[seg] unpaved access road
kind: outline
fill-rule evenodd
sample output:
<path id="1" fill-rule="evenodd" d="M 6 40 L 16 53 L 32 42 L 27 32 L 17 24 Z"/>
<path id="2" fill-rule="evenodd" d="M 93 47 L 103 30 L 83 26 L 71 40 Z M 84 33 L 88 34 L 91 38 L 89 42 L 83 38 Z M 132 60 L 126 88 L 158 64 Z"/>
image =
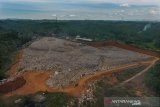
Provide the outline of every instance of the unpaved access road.
<path id="1" fill-rule="evenodd" d="M 159 58 L 155 58 L 155 60 L 153 60 L 149 66 L 145 68 L 145 69 L 134 76 L 126 80 L 119 85 L 123 85 L 133 80 L 141 75 L 146 72 L 152 67 L 156 64 L 155 63 L 159 60 Z"/>
<path id="2" fill-rule="evenodd" d="M 24 95 L 33 94 L 41 91 L 42 92 L 48 91 L 49 92 L 64 92 L 70 94 L 68 95 L 78 96 L 82 93 L 81 92 L 85 90 L 88 83 L 104 77 L 105 76 L 109 75 L 115 72 L 121 72 L 126 69 L 138 66 L 141 64 L 142 65 L 148 65 L 148 67 L 141 72 L 139 73 L 135 76 L 125 81 L 124 83 L 129 81 L 137 77 L 137 75 L 141 75 L 142 74 L 153 66 L 159 59 L 160 58 L 154 57 L 154 59 L 152 59 L 149 61 L 141 61 L 136 63 L 128 64 L 116 67 L 109 70 L 104 71 L 100 71 L 92 75 L 90 75 L 83 77 L 80 79 L 78 84 L 76 87 L 72 86 L 67 86 L 69 87 L 59 89 L 55 88 L 51 88 L 46 85 L 47 80 L 50 78 L 50 74 L 54 72 L 47 71 L 49 72 L 43 71 L 28 71 L 20 74 L 19 77 L 23 77 L 23 78 L 26 82 L 22 87 L 15 90 L 13 90 L 13 91 L 3 95 L 3 96 L 7 97 L 17 95 Z M 9 73 L 9 77 L 12 78 L 17 77 L 19 62 L 20 59 L 22 58 L 23 50 L 21 50 L 17 58 L 16 63 L 12 66 L 10 71 Z M 18 82 L 17 83 L 18 85 Z"/>
<path id="3" fill-rule="evenodd" d="M 49 78 L 51 72 L 43 72 L 30 71 L 26 72 L 21 76 L 26 80 L 26 84 L 22 87 L 16 90 L 4 95 L 5 96 L 9 97 L 7 96 L 19 95 L 23 95 L 34 94 L 34 93 L 42 91 L 43 92 L 47 91 L 50 92 L 64 92 L 70 94 L 68 95 L 78 96 L 82 93 L 81 92 L 85 90 L 88 83 L 95 80 L 99 79 L 107 75 L 111 74 L 115 72 L 120 72 L 125 69 L 135 67 L 141 65 L 139 64 L 146 65 L 146 64 L 150 66 L 146 67 L 149 69 L 151 65 L 152 67 L 157 60 L 158 59 L 156 59 L 149 61 L 145 61 L 132 64 L 128 64 L 118 67 L 112 69 L 107 71 L 103 71 L 96 73 L 93 75 L 91 75 L 81 78 L 78 84 L 78 86 L 74 87 L 75 86 L 67 87 L 62 89 L 58 89 L 50 88 L 46 85 L 46 82 Z"/>

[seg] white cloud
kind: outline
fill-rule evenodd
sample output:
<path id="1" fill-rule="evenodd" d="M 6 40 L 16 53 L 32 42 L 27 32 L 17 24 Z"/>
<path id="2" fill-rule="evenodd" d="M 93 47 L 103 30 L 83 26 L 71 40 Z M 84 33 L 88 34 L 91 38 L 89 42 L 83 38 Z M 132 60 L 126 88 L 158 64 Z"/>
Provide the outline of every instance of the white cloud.
<path id="1" fill-rule="evenodd" d="M 150 9 L 149 14 L 154 15 L 160 14 L 160 12 L 156 10 L 151 10 Z"/>
<path id="2" fill-rule="evenodd" d="M 58 15 L 56 14 L 52 14 L 52 17 L 56 17 Z"/>
<path id="3" fill-rule="evenodd" d="M 120 10 L 121 13 L 125 12 L 125 10 Z"/>
<path id="4" fill-rule="evenodd" d="M 68 15 L 71 17 L 75 17 L 77 15 L 72 14 Z"/>
<path id="5" fill-rule="evenodd" d="M 135 4 L 155 4 L 160 5 L 160 0 L 87 0 L 85 1 L 95 2 L 99 3 L 97 2 L 101 3 L 105 3 L 109 2 L 116 3 L 122 3 L 120 4 L 124 3 Z"/>
<path id="6" fill-rule="evenodd" d="M 124 3 L 119 5 L 122 7 L 129 7 L 131 6 L 127 3 Z"/>

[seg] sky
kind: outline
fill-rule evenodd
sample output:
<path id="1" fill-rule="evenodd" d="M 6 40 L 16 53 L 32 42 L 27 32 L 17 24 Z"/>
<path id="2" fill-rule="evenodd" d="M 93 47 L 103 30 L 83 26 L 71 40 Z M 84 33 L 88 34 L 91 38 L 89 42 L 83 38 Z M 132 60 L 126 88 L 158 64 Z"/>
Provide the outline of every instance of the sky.
<path id="1" fill-rule="evenodd" d="M 93 20 L 152 20 L 150 21 L 160 20 L 160 0 L 0 0 L 0 19 L 14 18 L 19 19 L 54 19 L 57 17 L 61 20 L 84 20 L 88 19 Z"/>
<path id="2" fill-rule="evenodd" d="M 44 2 L 42 3 L 52 2 L 67 3 L 71 2 L 74 3 L 83 2 L 94 3 L 92 2 L 97 3 L 122 3 L 137 4 L 160 4 L 160 1 L 158 0 L 0 0 L 0 2 L 16 2 L 14 3 L 19 2 L 30 2 L 34 3 L 33 2 L 40 3 Z"/>

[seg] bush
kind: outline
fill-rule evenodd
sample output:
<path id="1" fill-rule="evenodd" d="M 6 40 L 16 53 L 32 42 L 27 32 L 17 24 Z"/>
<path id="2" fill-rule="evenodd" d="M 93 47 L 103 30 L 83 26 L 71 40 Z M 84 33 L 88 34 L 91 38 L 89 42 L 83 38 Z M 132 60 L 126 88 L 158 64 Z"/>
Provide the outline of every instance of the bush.
<path id="1" fill-rule="evenodd" d="M 146 77 L 146 82 L 145 80 L 147 87 L 148 85 L 148 89 L 149 88 L 156 92 L 158 97 L 159 95 L 160 97 L 160 63 L 159 63 L 155 65 L 149 72 Z"/>

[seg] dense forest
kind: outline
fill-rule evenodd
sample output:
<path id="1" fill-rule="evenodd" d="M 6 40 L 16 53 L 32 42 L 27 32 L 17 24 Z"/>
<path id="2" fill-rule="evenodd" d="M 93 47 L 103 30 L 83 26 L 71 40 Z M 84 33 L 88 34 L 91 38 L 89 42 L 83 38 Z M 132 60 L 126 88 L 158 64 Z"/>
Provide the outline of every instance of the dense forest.
<path id="1" fill-rule="evenodd" d="M 14 61 L 14 59 L 19 48 L 21 48 L 23 44 L 24 44 L 30 40 L 29 38 L 23 37 L 18 35 L 18 33 L 10 30 L 5 30 L 1 28 L 0 29 L 0 80 L 4 78 L 5 78 L 6 75 L 5 74 L 8 69 L 9 71 L 10 66 Z"/>
<path id="2" fill-rule="evenodd" d="M 42 36 L 50 36 L 54 34 L 56 34 L 59 36 L 70 36 L 74 37 L 78 35 L 96 40 L 116 40 L 131 44 L 133 44 L 146 48 L 156 49 L 160 49 L 160 23 L 158 22 L 138 22 L 118 21 L 92 21 L 88 20 L 80 21 L 65 21 L 45 20 L 4 20 L 0 21 L 0 27 L 5 28 L 3 29 L 11 30 L 15 31 L 19 33 L 19 35 L 28 36 L 36 36 L 34 35 Z"/>
<path id="3" fill-rule="evenodd" d="M 160 96 L 160 84 L 159 86 L 160 82 L 160 62 L 156 64 L 149 72 L 146 77 L 146 85 L 152 89 L 156 94 L 159 98 Z"/>

